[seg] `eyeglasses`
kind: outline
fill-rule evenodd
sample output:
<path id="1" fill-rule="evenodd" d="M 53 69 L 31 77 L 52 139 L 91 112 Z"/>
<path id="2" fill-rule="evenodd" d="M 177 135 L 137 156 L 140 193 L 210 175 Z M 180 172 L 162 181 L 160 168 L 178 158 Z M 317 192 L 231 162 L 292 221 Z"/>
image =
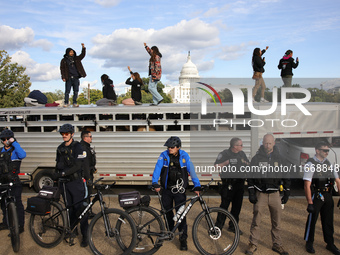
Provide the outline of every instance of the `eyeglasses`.
<path id="1" fill-rule="evenodd" d="M 5 141 L 11 139 L 9 138 L 1 138 L 2 141 Z"/>
<path id="2" fill-rule="evenodd" d="M 69 132 L 62 132 L 60 133 L 62 136 L 66 136 L 70 134 Z"/>
<path id="3" fill-rule="evenodd" d="M 92 134 L 91 136 L 84 136 L 87 137 L 92 138 Z"/>
<path id="4" fill-rule="evenodd" d="M 329 149 L 318 149 L 326 153 L 329 153 Z"/>

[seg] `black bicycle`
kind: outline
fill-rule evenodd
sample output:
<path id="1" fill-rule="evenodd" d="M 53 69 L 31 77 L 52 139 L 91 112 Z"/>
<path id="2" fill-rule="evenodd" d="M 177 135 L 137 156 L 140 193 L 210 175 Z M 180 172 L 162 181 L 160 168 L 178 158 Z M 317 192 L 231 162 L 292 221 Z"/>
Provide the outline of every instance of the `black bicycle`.
<path id="1" fill-rule="evenodd" d="M 11 244 L 14 252 L 18 252 L 20 247 L 20 242 L 19 227 L 18 216 L 16 208 L 15 199 L 10 193 L 11 193 L 11 188 L 13 185 L 13 183 L 3 184 L 0 183 L 0 200 L 4 200 L 6 211 L 7 225 L 9 229 L 10 232 Z"/>
<path id="2" fill-rule="evenodd" d="M 66 200 L 64 209 L 60 203 L 54 201 L 50 201 L 51 208 L 50 213 L 43 215 L 31 215 L 29 225 L 31 236 L 37 244 L 45 248 L 52 248 L 59 244 L 64 238 L 71 245 L 73 245 L 75 236 L 73 233 L 78 224 L 98 200 L 99 202 L 101 211 L 94 217 L 89 225 L 88 231 L 89 245 L 94 254 L 130 254 L 136 244 L 136 227 L 131 217 L 123 210 L 111 208 L 107 208 L 101 191 L 110 189 L 114 184 L 110 185 L 98 184 L 96 183 L 104 178 L 99 178 L 94 184 L 95 189 L 97 190 L 97 194 L 91 194 L 92 200 L 79 215 L 75 222 L 70 223 L 69 216 L 69 209 L 79 203 L 86 202 L 86 199 L 72 205 L 68 205 Z M 65 182 L 69 180 L 60 178 L 59 181 L 63 183 L 64 193 L 65 191 Z M 126 244 L 123 251 L 121 248 L 121 243 Z M 119 224 L 119 230 L 117 227 Z"/>
<path id="3" fill-rule="evenodd" d="M 182 213 L 178 216 L 178 220 L 173 229 L 169 229 L 166 213 L 176 208 L 175 206 L 169 210 L 165 210 L 159 192 L 157 192 L 159 200 L 161 206 L 161 210 L 153 207 L 142 206 L 132 207 L 126 211 L 132 216 L 137 227 L 137 244 L 133 250 L 133 254 L 145 254 L 147 255 L 155 253 L 162 245 L 164 241 L 172 241 L 175 237 L 175 232 L 184 218 L 196 202 L 200 203 L 202 211 L 196 218 L 193 224 L 192 233 L 193 241 L 198 251 L 202 254 L 219 254 L 228 255 L 233 253 L 236 249 L 238 245 L 240 237 L 239 231 L 239 227 L 234 217 L 226 210 L 219 207 L 209 208 L 203 198 L 204 193 L 209 187 L 213 180 L 208 184 L 203 186 L 200 196 L 195 196 L 176 206 L 179 207 L 186 204 L 186 202 L 190 201 Z M 217 217 L 225 218 L 225 222 L 230 221 L 235 230 L 234 232 L 227 231 L 229 224 L 217 224 Z"/>

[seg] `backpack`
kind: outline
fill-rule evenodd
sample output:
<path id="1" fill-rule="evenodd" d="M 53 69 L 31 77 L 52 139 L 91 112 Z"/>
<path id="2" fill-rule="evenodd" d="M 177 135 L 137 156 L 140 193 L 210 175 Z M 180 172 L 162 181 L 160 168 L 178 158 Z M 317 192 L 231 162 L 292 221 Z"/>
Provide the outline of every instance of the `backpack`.
<path id="1" fill-rule="evenodd" d="M 1 151 L 5 148 L 1 149 L 0 156 L 0 175 L 5 175 L 12 172 L 13 169 L 12 164 L 11 156 L 14 149 L 14 147 L 11 147 L 11 149 L 7 151 Z"/>

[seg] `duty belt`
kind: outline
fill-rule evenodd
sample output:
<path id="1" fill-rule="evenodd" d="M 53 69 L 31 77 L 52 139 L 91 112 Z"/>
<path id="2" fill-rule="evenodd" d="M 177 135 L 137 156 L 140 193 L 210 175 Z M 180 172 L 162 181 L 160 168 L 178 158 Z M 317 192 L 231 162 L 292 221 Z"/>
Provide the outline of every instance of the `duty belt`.
<path id="1" fill-rule="evenodd" d="M 316 189 L 316 187 L 314 191 L 316 193 L 320 192 L 323 193 L 329 192 L 328 193 L 331 191 L 331 187 L 325 187 L 323 188 Z"/>

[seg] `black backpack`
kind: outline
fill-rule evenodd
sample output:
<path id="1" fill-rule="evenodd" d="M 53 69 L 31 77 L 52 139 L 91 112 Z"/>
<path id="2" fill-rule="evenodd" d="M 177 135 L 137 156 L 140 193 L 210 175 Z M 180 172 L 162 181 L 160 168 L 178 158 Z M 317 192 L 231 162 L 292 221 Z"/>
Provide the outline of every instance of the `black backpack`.
<path id="1" fill-rule="evenodd" d="M 6 151 L 1 151 L 5 148 L 1 149 L 0 156 L 0 175 L 5 175 L 12 172 L 13 170 L 12 162 L 11 157 L 12 153 L 14 149 L 14 147 L 13 146 L 10 150 Z"/>

